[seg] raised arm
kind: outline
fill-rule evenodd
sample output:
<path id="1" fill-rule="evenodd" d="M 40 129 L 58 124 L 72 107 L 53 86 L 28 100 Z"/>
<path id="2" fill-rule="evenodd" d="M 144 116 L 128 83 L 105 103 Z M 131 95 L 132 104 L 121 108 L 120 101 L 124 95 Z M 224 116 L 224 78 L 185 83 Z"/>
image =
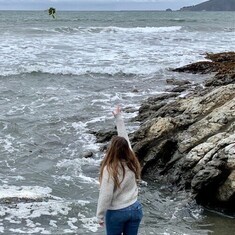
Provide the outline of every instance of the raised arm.
<path id="1" fill-rule="evenodd" d="M 115 118 L 117 128 L 118 136 L 124 137 L 127 141 L 130 148 L 132 151 L 132 149 L 129 139 L 126 129 L 123 118 L 122 117 L 121 113 L 121 109 L 118 105 L 117 107 L 113 112 L 113 114 Z"/>

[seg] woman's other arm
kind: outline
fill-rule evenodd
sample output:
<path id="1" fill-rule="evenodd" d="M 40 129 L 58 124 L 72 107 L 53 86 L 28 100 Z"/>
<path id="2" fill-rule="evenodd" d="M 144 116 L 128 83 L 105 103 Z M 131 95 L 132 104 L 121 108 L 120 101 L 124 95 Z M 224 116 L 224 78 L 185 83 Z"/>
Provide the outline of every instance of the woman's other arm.
<path id="1" fill-rule="evenodd" d="M 100 224 L 102 225 L 104 222 L 104 216 L 106 211 L 109 207 L 111 204 L 112 199 L 113 195 L 114 187 L 114 183 L 111 176 L 109 176 L 109 171 L 108 173 L 107 167 L 104 167 L 103 172 L 103 174 L 101 182 L 99 196 L 96 215 Z"/>

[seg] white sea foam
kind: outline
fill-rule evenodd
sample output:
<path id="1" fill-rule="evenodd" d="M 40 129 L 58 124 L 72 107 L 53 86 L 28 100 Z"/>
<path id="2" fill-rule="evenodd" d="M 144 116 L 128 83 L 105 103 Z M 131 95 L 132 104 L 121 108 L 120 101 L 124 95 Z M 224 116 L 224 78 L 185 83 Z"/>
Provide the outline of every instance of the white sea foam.
<path id="1" fill-rule="evenodd" d="M 67 218 L 68 227 L 72 228 L 74 232 L 78 226 L 72 224 L 77 222 L 76 218 L 70 218 L 68 215 L 71 210 L 71 203 L 66 202 L 61 200 L 57 198 L 54 198 L 47 201 L 42 201 L 40 202 L 36 201 L 24 203 L 19 201 L 16 206 L 8 206 L 8 204 L 0 204 L 0 212 L 1 218 L 4 218 L 4 220 L 11 224 L 14 224 L 14 227 L 8 229 L 14 234 L 16 233 L 29 234 L 35 233 L 46 234 L 51 234 L 51 228 L 59 228 L 58 227 L 57 223 L 60 223 L 60 219 L 57 218 Z M 34 194 L 30 194 L 27 192 L 20 194 L 18 192 L 20 188 L 18 186 L 17 190 L 13 190 L 13 192 L 17 191 L 17 193 L 13 194 L 12 197 L 18 197 L 37 198 L 48 194 L 52 191 L 47 188 L 34 187 L 34 192 L 40 189 L 41 194 L 38 193 Z M 49 217 L 51 218 L 48 224 L 52 227 L 44 228 L 45 224 L 37 223 L 38 219 Z M 80 205 L 88 204 L 86 201 L 82 201 Z M 5 228 L 1 227 L 1 231 L 5 233 Z M 4 186 L 3 191 L 8 187 Z M 5 194 L 0 196 L 6 196 Z M 23 227 L 22 224 L 26 224 Z M 2 193 L 2 187 L 1 190 Z M 11 191 L 8 192 L 11 193 Z"/>
<path id="2" fill-rule="evenodd" d="M 78 213 L 79 220 L 83 222 L 83 227 L 89 230 L 89 231 L 96 232 L 100 226 L 99 225 L 96 217 L 94 217 L 88 218 L 83 215 L 84 214 Z"/>
<path id="3" fill-rule="evenodd" d="M 17 181 L 21 181 L 25 180 L 25 177 L 18 175 L 17 176 L 13 176 L 11 177 Z"/>
<path id="4" fill-rule="evenodd" d="M 79 205 L 84 206 L 90 203 L 90 201 L 84 200 L 79 200 L 77 201 Z"/>
<path id="5" fill-rule="evenodd" d="M 3 143 L 3 148 L 4 146 L 5 150 L 11 153 L 13 153 L 15 149 L 14 148 L 12 145 L 12 142 L 7 139 L 3 140 L 0 140 L 1 142 L 0 143 Z"/>
<path id="6" fill-rule="evenodd" d="M 2 71 L 0 67 L 0 72 L 1 76 L 17 75 L 18 74 L 24 73 L 28 74 L 35 73 L 42 73 L 58 75 L 83 75 L 96 74 L 113 76 L 118 75 L 133 75 L 137 74 L 142 75 L 150 74 L 150 72 L 155 73 L 159 71 L 158 67 L 154 68 L 150 68 L 148 69 L 144 68 L 144 65 L 141 70 L 137 67 L 127 67 L 123 65 L 118 66 L 118 64 L 115 66 L 109 66 L 105 68 L 101 68 L 97 63 L 97 67 L 94 63 L 93 66 L 89 68 L 85 68 L 81 67 L 74 68 L 74 65 L 68 66 L 67 67 L 62 65 L 62 64 L 66 62 L 66 60 L 61 63 L 60 67 L 58 67 L 52 64 L 49 66 L 44 66 L 36 65 L 33 67 L 24 64 L 25 68 L 23 72 L 19 69 L 17 69 L 18 64 L 17 66 L 10 71 L 3 70 Z"/>
<path id="7" fill-rule="evenodd" d="M 56 223 L 58 222 L 55 220 L 50 220 L 49 225 L 56 228 L 58 227 Z"/>
<path id="8" fill-rule="evenodd" d="M 13 186 L 3 185 L 5 186 L 0 186 L 0 197 L 1 199 L 8 198 L 20 198 L 37 199 L 47 197 L 53 197 L 49 194 L 52 192 L 51 188 L 47 187 L 43 188 L 44 187 L 34 186 Z"/>
<path id="9" fill-rule="evenodd" d="M 103 32 L 114 33 L 122 32 L 121 33 L 125 32 L 126 33 L 155 33 L 168 32 L 172 32 L 177 31 L 182 29 L 182 27 L 180 26 L 159 27 L 136 27 L 130 28 L 118 27 L 111 26 L 107 27 L 94 27 L 84 28 L 80 28 L 81 31 L 85 31 L 101 33 Z"/>
<path id="10" fill-rule="evenodd" d="M 165 68 L 178 64 L 179 66 L 198 59 L 198 55 L 207 51 L 220 51 L 233 49 L 233 45 L 229 46 L 233 36 L 232 32 L 225 32 L 222 42 L 220 33 L 211 34 L 209 33 L 200 34 L 196 32 L 183 31 L 181 26 L 159 27 L 135 27 L 131 28 L 111 27 L 97 27 L 77 28 L 85 33 L 65 36 L 61 35 L 49 35 L 36 40 L 33 38 L 27 38 L 27 40 L 19 40 L 19 38 L 11 36 L 9 40 L 0 42 L 0 48 L 2 52 L 0 56 L 2 63 L 0 70 L 1 76 L 15 75 L 25 73 L 41 73 L 71 75 L 85 75 L 96 74 L 116 76 L 121 75 L 150 75 L 159 72 L 161 68 Z M 195 44 L 195 38 L 198 40 Z"/>
<path id="11" fill-rule="evenodd" d="M 53 35 L 53 33 L 57 33 L 61 34 L 62 33 L 69 34 L 74 33 L 72 34 L 81 33 L 95 33 L 93 34 L 102 33 L 117 33 L 121 32 L 134 33 L 155 33 L 168 32 L 172 32 L 177 31 L 182 29 L 182 26 L 178 26 L 158 27 L 135 27 L 129 28 L 112 26 L 108 26 L 106 27 L 63 27 L 52 29 L 42 29 L 34 27 L 32 29 L 38 32 L 50 33 L 50 35 Z"/>
<path id="12" fill-rule="evenodd" d="M 80 179 L 80 182 L 83 183 L 88 183 L 99 184 L 99 181 L 98 180 L 84 175 L 85 174 L 80 173 L 78 176 L 78 179 Z"/>
<path id="13" fill-rule="evenodd" d="M 105 117 L 98 117 L 93 119 L 92 119 L 86 122 L 74 122 L 72 123 L 72 127 L 76 130 L 78 138 L 77 136 L 78 141 L 79 139 L 80 144 L 82 144 L 84 149 L 92 151 L 98 151 L 99 147 L 96 142 L 96 139 L 94 135 L 93 134 L 89 134 L 89 128 L 86 126 L 91 123 L 95 123 L 102 120 L 105 120 Z M 72 155 L 73 157 L 75 153 L 73 153 Z"/>
<path id="14" fill-rule="evenodd" d="M 96 117 L 84 123 L 87 124 L 85 125 L 93 123 L 102 122 L 106 120 L 106 116 L 99 116 L 101 117 Z"/>
<path id="15" fill-rule="evenodd" d="M 99 183 L 97 179 L 84 174 L 83 170 L 83 166 L 88 165 L 98 166 L 100 161 L 93 158 L 77 158 L 75 159 L 64 159 L 58 162 L 57 165 L 60 169 L 70 169 L 70 173 L 73 172 L 72 176 L 70 176 L 69 180 L 71 180 L 78 181 L 83 184 L 86 183 L 97 185 Z M 69 179 L 65 176 L 61 176 L 63 177 L 59 179 L 65 179 L 65 180 Z"/>
<path id="16" fill-rule="evenodd" d="M 73 121 L 72 126 L 77 132 L 78 130 L 78 134 L 80 131 L 84 131 L 84 132 L 88 130 L 86 127 L 87 127 L 87 124 L 83 122 L 79 121 L 80 122 L 74 122 Z"/>

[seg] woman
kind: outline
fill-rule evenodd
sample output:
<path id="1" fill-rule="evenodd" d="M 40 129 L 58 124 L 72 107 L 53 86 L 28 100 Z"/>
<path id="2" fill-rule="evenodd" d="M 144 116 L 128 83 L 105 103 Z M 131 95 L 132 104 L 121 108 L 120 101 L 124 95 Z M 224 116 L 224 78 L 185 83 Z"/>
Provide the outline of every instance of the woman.
<path id="1" fill-rule="evenodd" d="M 140 178 L 140 165 L 137 158 L 132 150 L 122 117 L 120 107 L 117 107 L 113 113 L 116 120 L 116 124 L 118 133 L 118 136 L 112 138 L 111 144 L 107 151 L 106 155 L 101 164 L 100 173 L 100 190 L 97 211 L 97 217 L 102 227 L 105 223 L 107 235 L 137 235 L 140 222 L 143 216 L 141 204 L 137 201 L 138 189 L 136 181 Z"/>

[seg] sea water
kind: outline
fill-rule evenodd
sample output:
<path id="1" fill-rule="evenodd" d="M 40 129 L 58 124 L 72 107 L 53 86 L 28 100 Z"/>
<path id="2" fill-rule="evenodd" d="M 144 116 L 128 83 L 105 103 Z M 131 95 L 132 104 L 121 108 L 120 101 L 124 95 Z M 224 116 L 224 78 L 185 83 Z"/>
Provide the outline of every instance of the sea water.
<path id="1" fill-rule="evenodd" d="M 97 143 L 93 131 L 114 128 L 114 121 L 111 112 L 118 103 L 122 106 L 128 133 L 137 130 L 139 123 L 130 121 L 137 113 L 142 101 L 153 95 L 160 94 L 172 87 L 165 81 L 170 78 L 186 79 L 193 83 L 202 83 L 207 76 L 172 73 L 169 68 L 175 68 L 193 62 L 203 60 L 206 52 L 235 51 L 235 16 L 233 12 L 63 12 L 58 11 L 55 19 L 49 17 L 46 11 L 1 11 L 0 16 L 0 105 L 1 109 L 0 118 L 0 234 L 104 234 L 104 229 L 98 227 L 95 216 L 98 194 L 98 176 L 99 166 L 104 154 L 101 150 L 102 145 Z M 140 200 L 143 204 L 144 218 L 140 226 L 140 234 L 188 235 L 201 234 L 218 234 L 229 235 L 235 230 L 234 219 L 205 210 L 189 199 L 186 193 L 174 193 L 165 185 L 145 179 L 146 182 L 140 186 Z M 92 152 L 93 156 L 89 158 L 84 157 L 86 152 Z"/>

